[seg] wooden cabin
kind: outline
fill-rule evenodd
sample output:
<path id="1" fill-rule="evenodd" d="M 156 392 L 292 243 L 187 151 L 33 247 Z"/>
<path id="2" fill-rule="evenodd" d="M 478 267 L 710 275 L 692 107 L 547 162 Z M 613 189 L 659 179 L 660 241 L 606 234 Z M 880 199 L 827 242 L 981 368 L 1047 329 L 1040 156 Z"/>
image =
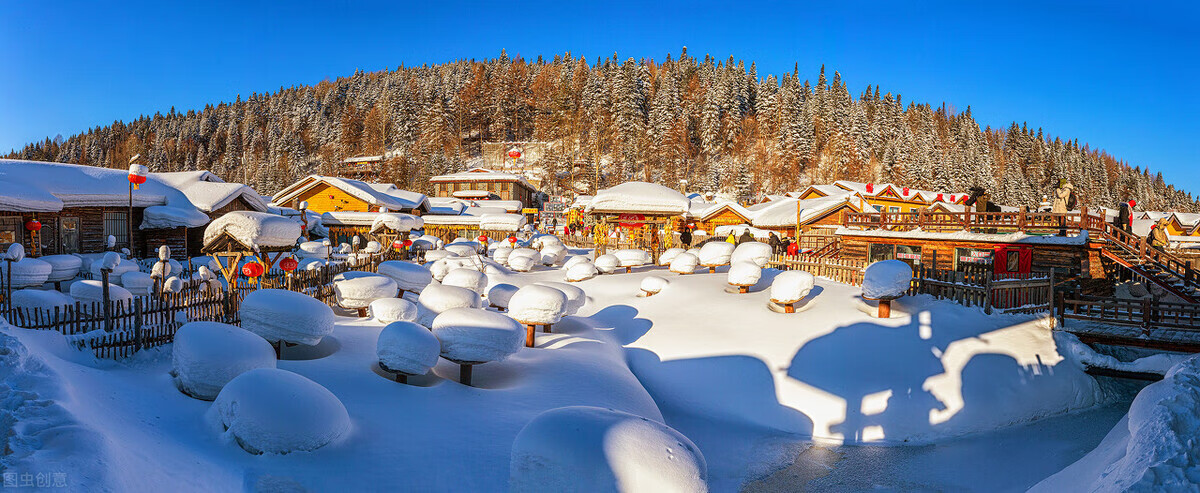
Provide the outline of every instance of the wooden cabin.
<path id="1" fill-rule="evenodd" d="M 537 199 L 538 191 L 524 176 L 512 173 L 500 172 L 482 168 L 473 168 L 463 172 L 435 176 L 430 178 L 430 182 L 434 189 L 434 195 L 438 197 L 453 197 L 464 198 L 464 191 L 467 198 L 495 195 L 498 199 L 520 201 L 522 208 L 537 208 L 539 204 Z"/>
<path id="2" fill-rule="evenodd" d="M 848 214 L 875 211 L 863 198 L 856 194 L 844 192 L 840 194 L 803 199 L 781 199 L 749 208 L 753 217 L 750 224 L 757 228 L 773 231 L 784 237 L 791 237 L 814 230 L 829 232 L 844 225 Z"/>
<path id="3" fill-rule="evenodd" d="M 841 257 L 871 263 L 882 260 L 898 259 L 913 265 L 921 264 L 942 270 L 959 271 L 982 269 L 998 274 L 1025 274 L 1033 272 L 1048 273 L 1052 268 L 1058 275 L 1075 276 L 1090 272 L 1088 243 L 1086 237 L 1033 236 L 1006 234 L 973 234 L 883 231 L 875 230 L 858 231 L 843 228 L 836 232 L 841 238 Z"/>
<path id="4" fill-rule="evenodd" d="M 841 193 L 850 192 L 858 194 L 879 212 L 914 212 L 922 208 L 926 208 L 937 202 L 956 204 L 964 204 L 970 198 L 966 193 L 938 192 L 917 189 L 886 183 L 880 184 L 855 182 L 842 180 L 830 185 L 811 185 L 796 196 L 802 200 L 808 199 L 833 196 Z"/>
<path id="5" fill-rule="evenodd" d="M 391 184 L 369 183 L 353 179 L 315 175 L 310 175 L 283 189 L 273 197 L 273 204 L 299 210 L 300 202 L 307 202 L 309 210 L 319 214 L 330 212 L 378 212 L 382 209 L 416 215 L 421 215 L 428 212 L 430 207 L 428 199 L 424 194 L 402 190 Z"/>
<path id="6" fill-rule="evenodd" d="M 679 221 L 690 217 L 691 201 L 681 193 L 665 186 L 644 182 L 627 182 L 598 192 L 586 205 L 586 212 L 595 223 L 593 234 L 598 256 L 610 247 L 623 248 L 637 248 L 649 251 L 655 261 L 663 250 L 673 246 L 674 236 L 671 231 Z M 618 236 L 616 243 L 609 241 L 610 233 Z M 618 240 L 624 236 L 624 243 Z"/>

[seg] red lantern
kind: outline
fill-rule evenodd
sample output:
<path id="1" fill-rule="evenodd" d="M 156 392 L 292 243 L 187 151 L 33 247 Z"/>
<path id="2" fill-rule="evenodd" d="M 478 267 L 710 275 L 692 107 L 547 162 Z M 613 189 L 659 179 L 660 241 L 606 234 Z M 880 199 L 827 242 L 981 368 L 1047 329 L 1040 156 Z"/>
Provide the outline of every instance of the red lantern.
<path id="1" fill-rule="evenodd" d="M 296 270 L 298 267 L 298 261 L 294 258 L 288 257 L 281 260 L 279 264 L 280 268 L 285 271 L 290 272 Z"/>
<path id="2" fill-rule="evenodd" d="M 951 195 L 950 198 L 950 202 L 952 203 L 956 202 L 956 197 L 955 195 Z"/>
<path id="3" fill-rule="evenodd" d="M 873 189 L 874 189 L 873 183 L 870 183 L 866 184 L 866 192 L 869 193 L 873 193 Z"/>
<path id="4" fill-rule="evenodd" d="M 135 189 L 139 189 L 141 184 L 145 183 L 147 179 L 145 176 L 130 174 L 128 177 L 128 181 L 133 185 Z"/>
<path id="5" fill-rule="evenodd" d="M 509 150 L 507 154 L 510 158 L 514 159 L 519 159 L 522 155 L 521 151 L 516 148 L 512 148 L 514 149 Z"/>
<path id="6" fill-rule="evenodd" d="M 25 227 L 28 231 L 35 232 L 40 231 L 42 224 L 38 220 L 34 219 L 25 223 Z"/>
<path id="7" fill-rule="evenodd" d="M 412 245 L 412 241 L 409 239 L 405 239 L 402 244 L 406 248 Z"/>
<path id="8" fill-rule="evenodd" d="M 488 241 L 488 237 L 482 234 L 478 236 L 477 239 L 480 243 L 484 243 Z"/>
<path id="9" fill-rule="evenodd" d="M 403 244 L 405 243 L 400 240 L 395 240 L 392 245 L 394 249 L 398 250 L 402 249 L 405 245 Z"/>
<path id="10" fill-rule="evenodd" d="M 263 268 L 261 264 L 257 262 L 250 262 L 243 265 L 242 270 L 242 274 L 248 277 L 253 278 L 257 278 L 263 274 Z"/>
<path id="11" fill-rule="evenodd" d="M 514 244 L 517 242 L 517 238 L 515 236 L 511 236 L 507 238 L 509 242 Z"/>

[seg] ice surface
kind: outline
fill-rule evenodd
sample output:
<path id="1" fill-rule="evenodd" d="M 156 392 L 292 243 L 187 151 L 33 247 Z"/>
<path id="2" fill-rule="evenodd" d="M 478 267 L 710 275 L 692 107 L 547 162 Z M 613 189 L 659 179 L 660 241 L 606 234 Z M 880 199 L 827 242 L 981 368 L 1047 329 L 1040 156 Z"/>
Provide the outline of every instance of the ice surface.
<path id="1" fill-rule="evenodd" d="M 904 295 L 910 287 L 913 274 L 912 268 L 901 260 L 884 260 L 869 265 L 865 270 L 862 288 L 863 296 L 869 299 L 892 298 Z"/>
<path id="2" fill-rule="evenodd" d="M 316 450 L 338 439 L 350 431 L 351 421 L 345 408 L 336 396 L 324 387 L 298 374 L 279 369 L 260 368 L 244 372 L 225 385 L 208 411 L 208 418 L 224 435 L 228 436 L 247 452 L 256 453 L 286 454 L 291 452 Z"/>
<path id="3" fill-rule="evenodd" d="M 380 362 L 391 371 L 412 375 L 424 375 L 437 363 L 442 345 L 429 329 L 410 321 L 395 321 L 384 327 L 377 339 L 377 354 Z"/>
<path id="4" fill-rule="evenodd" d="M 270 342 L 282 341 L 307 345 L 315 345 L 332 332 L 334 323 L 334 315 L 332 309 L 320 301 L 301 293 L 275 289 L 262 289 L 249 293 L 242 302 L 239 311 L 242 328 L 257 334 Z"/>
<path id="5" fill-rule="evenodd" d="M 454 362 L 472 364 L 500 361 L 518 352 L 522 346 L 525 338 L 525 329 L 514 320 L 502 314 L 473 308 L 453 308 L 442 313 L 433 321 L 431 329 L 434 336 L 440 341 L 442 357 Z"/>
<path id="6" fill-rule="evenodd" d="M 563 291 L 550 286 L 534 285 L 527 285 L 519 289 L 509 301 L 508 312 L 512 318 L 525 324 L 547 325 L 557 323 L 561 318 L 566 308 L 567 298 Z"/>
<path id="7" fill-rule="evenodd" d="M 236 326 L 217 322 L 199 321 L 186 323 L 177 331 L 172 348 L 172 375 L 177 388 L 189 396 L 204 400 L 213 400 L 227 383 L 244 372 L 257 368 L 276 368 L 276 358 L 274 350 L 269 343 L 257 335 Z"/>

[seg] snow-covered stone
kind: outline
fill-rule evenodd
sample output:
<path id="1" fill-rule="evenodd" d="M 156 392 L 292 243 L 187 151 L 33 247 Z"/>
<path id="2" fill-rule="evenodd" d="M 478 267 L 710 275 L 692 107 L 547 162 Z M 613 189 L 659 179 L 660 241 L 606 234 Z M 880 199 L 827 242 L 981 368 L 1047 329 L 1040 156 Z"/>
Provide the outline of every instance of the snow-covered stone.
<path id="1" fill-rule="evenodd" d="M 527 256 L 510 256 L 508 264 L 511 269 L 517 272 L 527 272 L 532 271 L 536 262 L 533 257 Z"/>
<path id="2" fill-rule="evenodd" d="M 618 268 L 620 264 L 619 258 L 612 254 L 606 254 L 600 256 L 595 259 L 594 264 L 596 268 L 600 273 L 609 274 L 613 273 Z"/>
<path id="3" fill-rule="evenodd" d="M 760 267 L 765 267 L 770 260 L 773 253 L 773 250 L 769 244 L 755 241 L 756 242 L 747 242 L 737 245 L 730 257 L 729 262 L 732 264 L 743 261 L 749 261 L 754 263 Z"/>
<path id="4" fill-rule="evenodd" d="M 239 313 L 242 328 L 257 334 L 270 342 L 283 341 L 307 345 L 315 345 L 332 332 L 334 324 L 334 314 L 331 308 L 324 303 L 302 293 L 276 289 L 260 289 L 247 295 L 240 306 Z"/>
<path id="5" fill-rule="evenodd" d="M 371 302 L 369 306 L 369 310 L 372 317 L 377 321 L 386 324 L 398 321 L 415 321 L 417 318 L 417 306 L 413 302 L 400 298 L 380 298 Z"/>
<path id="6" fill-rule="evenodd" d="M 689 274 L 693 273 L 699 264 L 699 260 L 697 256 L 691 253 L 686 252 L 678 255 L 672 260 L 669 269 L 672 272 L 683 274 Z"/>
<path id="7" fill-rule="evenodd" d="M 658 266 L 669 266 L 674 259 L 680 254 L 685 252 L 685 250 L 681 248 L 669 248 L 662 253 L 658 261 Z"/>
<path id="8" fill-rule="evenodd" d="M 53 270 L 52 265 L 39 259 L 26 257 L 18 261 L 10 263 L 6 261 L 0 261 L 0 281 L 8 283 L 8 270 L 11 264 L 11 284 L 14 289 L 26 287 L 40 286 L 47 282 Z"/>
<path id="9" fill-rule="evenodd" d="M 862 286 L 862 293 L 864 298 L 873 299 L 902 297 L 910 287 L 913 274 L 912 268 L 904 262 L 899 260 L 884 260 L 869 265 L 865 270 Z"/>
<path id="10" fill-rule="evenodd" d="M 669 284 L 667 280 L 661 277 L 655 276 L 647 276 L 640 282 L 640 290 L 650 295 L 656 294 L 660 292 Z"/>
<path id="11" fill-rule="evenodd" d="M 379 274 L 386 276 L 395 281 L 399 289 L 414 292 L 419 292 L 432 281 L 432 275 L 429 269 L 422 265 L 403 261 L 385 261 L 380 263 L 377 270 Z"/>
<path id="12" fill-rule="evenodd" d="M 81 269 L 83 261 L 80 257 L 73 255 L 50 255 L 37 258 L 51 265 L 52 270 L 48 276 L 47 282 L 58 282 L 72 279 L 77 276 Z"/>
<path id="13" fill-rule="evenodd" d="M 534 284 L 521 287 L 510 299 L 508 310 L 510 316 L 516 320 L 526 324 L 547 325 L 556 323 L 560 320 L 566 309 L 567 297 L 561 290 L 552 287 Z"/>
<path id="14" fill-rule="evenodd" d="M 135 271 L 126 273 L 121 276 L 121 285 L 136 296 L 144 296 L 152 294 L 155 284 L 155 279 L 149 274 Z"/>
<path id="15" fill-rule="evenodd" d="M 102 280 L 81 280 L 71 284 L 70 293 L 73 298 L 83 303 L 103 302 L 103 284 Z M 109 299 L 115 303 L 130 303 L 134 297 L 132 293 L 121 286 L 110 283 L 109 288 Z"/>
<path id="16" fill-rule="evenodd" d="M 731 243 L 720 241 L 715 241 L 704 244 L 700 249 L 699 256 L 700 264 L 707 267 L 724 265 L 729 264 L 732 254 L 735 249 L 735 245 Z"/>
<path id="17" fill-rule="evenodd" d="M 586 294 L 583 289 L 571 284 L 561 282 L 547 281 L 541 281 L 534 284 L 555 288 L 562 292 L 568 298 L 564 310 L 564 315 L 573 315 L 586 304 Z"/>
<path id="18" fill-rule="evenodd" d="M 564 278 L 569 282 L 577 282 L 586 280 L 595 277 L 599 272 L 595 265 L 588 261 L 585 260 L 575 263 L 568 268 Z"/>
<path id="19" fill-rule="evenodd" d="M 447 273 L 441 281 L 443 285 L 450 286 L 456 286 L 470 289 L 482 295 L 486 292 L 488 281 L 487 276 L 481 272 L 475 270 L 463 268 L 455 268 Z"/>
<path id="20" fill-rule="evenodd" d="M 227 234 L 247 247 L 256 248 L 288 247 L 293 246 L 301 235 L 301 225 L 290 218 L 264 212 L 242 211 L 231 211 L 211 221 L 204 231 L 204 244 L 212 242 L 223 234 Z"/>
<path id="21" fill-rule="evenodd" d="M 387 276 L 369 273 L 366 275 L 334 282 L 334 290 L 338 304 L 344 308 L 357 309 L 368 307 L 372 301 L 383 298 L 394 298 L 399 291 L 396 282 Z"/>
<path id="22" fill-rule="evenodd" d="M 74 304 L 75 298 L 61 292 L 53 290 L 29 289 L 19 289 L 12 292 L 11 302 L 14 308 L 45 310 L 53 311 L 55 307 L 66 307 Z"/>
<path id="23" fill-rule="evenodd" d="M 207 414 L 208 419 L 218 430 L 248 452 L 256 454 L 264 453 L 283 454 L 298 451 L 309 451 L 318 449 L 349 433 L 351 421 L 344 406 L 333 393 L 322 386 L 298 374 L 280 369 L 259 368 L 244 372 L 226 384 L 216 398 Z"/>
<path id="24" fill-rule="evenodd" d="M 620 267 L 633 267 L 642 266 L 651 263 L 651 255 L 646 251 L 638 249 L 622 249 L 612 253 L 618 258 Z"/>
<path id="25" fill-rule="evenodd" d="M 430 285 L 423 290 L 418 298 L 418 317 L 417 322 L 429 328 L 437 316 L 445 311 L 456 308 L 482 308 L 482 303 L 480 295 L 472 290 L 456 286 Z"/>
<path id="26" fill-rule="evenodd" d="M 489 305 L 507 309 L 512 296 L 518 291 L 519 287 L 509 284 L 501 283 L 493 286 L 487 291 L 487 300 Z"/>
<path id="27" fill-rule="evenodd" d="M 572 406 L 545 411 L 527 423 L 514 440 L 510 462 L 509 492 L 569 491 L 662 492 L 707 492 L 707 465 L 699 448 L 681 433 L 661 423 L 621 411 L 590 406 Z"/>
<path id="28" fill-rule="evenodd" d="M 751 261 L 743 261 L 731 264 L 727 277 L 727 283 L 738 286 L 751 286 L 757 283 L 761 276 L 761 268 L 755 263 Z"/>
<path id="29" fill-rule="evenodd" d="M 227 383 L 244 372 L 258 368 L 276 368 L 275 350 L 262 338 L 237 326 L 217 322 L 197 321 L 184 324 L 176 333 L 172 347 L 173 368 L 171 372 L 176 386 L 183 393 L 201 400 L 213 400 Z"/>
<path id="30" fill-rule="evenodd" d="M 442 345 L 437 338 L 429 329 L 409 321 L 397 321 L 387 324 L 380 333 L 377 340 L 377 355 L 381 364 L 388 370 L 409 375 L 425 375 L 437 363 Z"/>
<path id="31" fill-rule="evenodd" d="M 812 274 L 805 271 L 794 270 L 782 272 L 773 279 L 770 290 L 770 295 L 771 299 L 781 303 L 789 304 L 797 302 L 808 296 L 815 284 L 815 278 Z"/>
<path id="32" fill-rule="evenodd" d="M 518 352 L 524 343 L 525 329 L 513 319 L 499 313 L 469 308 L 453 308 L 442 313 L 433 321 L 431 329 L 433 334 L 440 341 L 441 356 L 451 361 L 462 364 L 473 364 L 500 361 Z"/>

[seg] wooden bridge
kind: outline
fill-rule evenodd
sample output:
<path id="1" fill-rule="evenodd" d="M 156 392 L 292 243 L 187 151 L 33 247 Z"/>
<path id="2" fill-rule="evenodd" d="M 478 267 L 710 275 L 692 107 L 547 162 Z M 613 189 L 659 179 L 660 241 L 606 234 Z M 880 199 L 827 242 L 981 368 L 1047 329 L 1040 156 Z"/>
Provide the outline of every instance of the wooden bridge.
<path id="1" fill-rule="evenodd" d="M 1128 300 L 1083 296 L 1071 297 L 1059 292 L 1054 305 L 1054 314 L 1060 323 L 1058 329 L 1076 335 L 1083 343 L 1142 347 L 1161 350 L 1184 352 L 1200 352 L 1200 305 L 1192 303 L 1178 303 L 1148 300 Z"/>

